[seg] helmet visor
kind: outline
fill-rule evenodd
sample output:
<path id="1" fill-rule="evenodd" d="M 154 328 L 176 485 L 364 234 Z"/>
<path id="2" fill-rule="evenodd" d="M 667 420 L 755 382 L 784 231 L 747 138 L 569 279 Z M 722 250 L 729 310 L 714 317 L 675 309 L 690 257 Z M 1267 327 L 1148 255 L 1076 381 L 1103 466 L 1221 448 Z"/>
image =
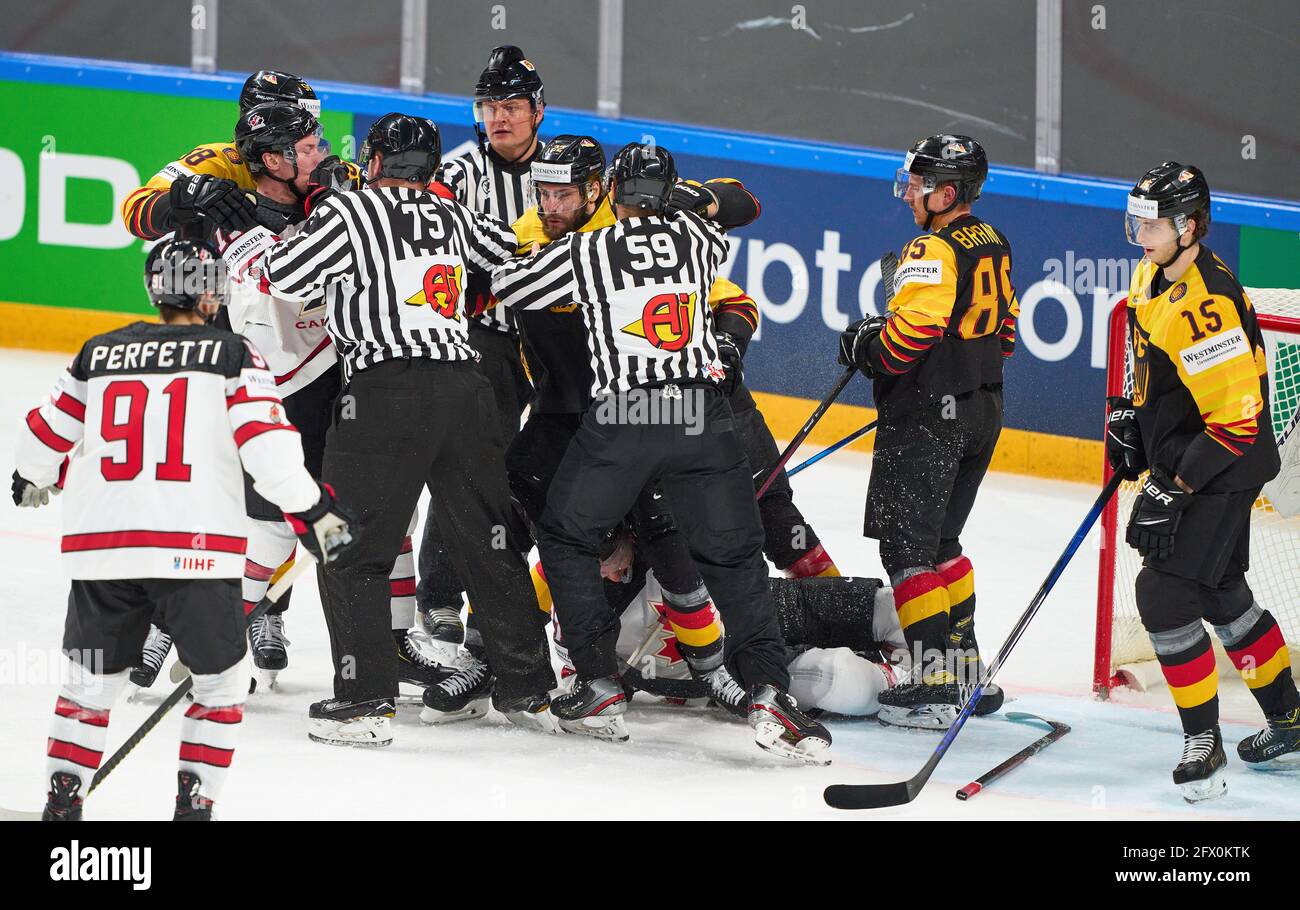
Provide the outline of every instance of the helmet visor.
<path id="1" fill-rule="evenodd" d="M 473 106 L 475 122 L 483 123 L 503 121 L 512 124 L 526 121 L 531 115 L 533 111 L 532 102 L 526 97 L 516 97 L 503 100 L 477 100 Z"/>
<path id="2" fill-rule="evenodd" d="M 540 215 L 566 215 L 582 209 L 587 201 L 584 184 L 572 184 L 534 183 L 533 190 L 535 201 Z"/>
<path id="3" fill-rule="evenodd" d="M 895 198 L 903 199 L 910 189 L 922 195 L 932 192 L 937 187 L 937 182 L 934 178 L 911 173 L 906 167 L 896 171 L 893 190 Z"/>

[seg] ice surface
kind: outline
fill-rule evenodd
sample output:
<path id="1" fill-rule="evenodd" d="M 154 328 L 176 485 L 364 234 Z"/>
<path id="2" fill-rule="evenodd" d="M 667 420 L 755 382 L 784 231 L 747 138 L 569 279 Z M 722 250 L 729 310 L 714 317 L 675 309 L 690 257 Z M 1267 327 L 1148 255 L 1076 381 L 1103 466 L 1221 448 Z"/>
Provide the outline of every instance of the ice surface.
<path id="1" fill-rule="evenodd" d="M 1235 756 L 1235 744 L 1263 722 L 1245 687 L 1235 680 L 1222 684 L 1225 746 L 1229 753 L 1229 793 L 1224 799 L 1194 807 L 1183 802 L 1169 775 L 1181 749 L 1180 728 L 1167 693 L 1123 694 L 1103 705 L 1090 697 L 1098 534 L 1094 533 L 1080 550 L 1000 676 L 1015 709 L 1069 723 L 1073 732 L 967 803 L 955 800 L 953 791 L 1046 732 L 999 717 L 971 720 L 917 802 L 896 809 L 854 814 L 827 809 L 820 791 L 830 783 L 882 782 L 910 777 L 923 764 L 938 738 L 881 727 L 873 720 L 832 720 L 834 764 L 826 769 L 797 766 L 758 751 L 744 725 L 708 709 L 676 708 L 638 694 L 628 714 L 632 742 L 621 745 L 524 733 L 494 714 L 484 721 L 433 728 L 420 726 L 417 707 L 400 707 L 393 747 L 370 751 L 322 746 L 306 739 L 306 704 L 331 694 L 327 639 L 313 577 L 303 580 L 286 617 L 291 659 L 276 692 L 251 697 L 232 774 L 216 814 L 225 819 L 356 818 L 739 818 L 743 817 L 1074 818 L 1300 818 L 1300 771 L 1262 772 L 1245 769 Z M 60 502 L 41 510 L 18 510 L 5 495 L 0 508 L 0 807 L 31 810 L 43 802 L 44 747 L 57 687 L 57 662 L 68 588 L 58 557 Z M 993 474 L 986 483 L 962 541 L 977 574 L 979 640 L 990 656 L 1027 604 L 1097 493 L 1088 486 Z M 859 536 L 868 458 L 841 451 L 793 479 L 798 503 L 844 572 L 880 576 L 875 544 Z M 180 710 L 174 710 L 87 802 L 87 818 L 168 818 L 173 800 Z M 68 357 L 0 349 L 0 451 L 10 458 L 20 417 L 46 394 Z M 109 752 L 151 711 L 168 687 L 165 670 L 152 693 L 138 704 L 119 703 L 112 716 Z"/>

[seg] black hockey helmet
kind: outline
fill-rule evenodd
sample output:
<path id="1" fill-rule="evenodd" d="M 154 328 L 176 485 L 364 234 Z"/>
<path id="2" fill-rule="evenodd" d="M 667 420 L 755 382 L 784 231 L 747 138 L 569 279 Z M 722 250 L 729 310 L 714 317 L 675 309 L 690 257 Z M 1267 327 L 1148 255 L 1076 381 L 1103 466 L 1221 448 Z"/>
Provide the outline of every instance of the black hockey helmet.
<path id="1" fill-rule="evenodd" d="M 988 161 L 985 151 L 975 139 L 964 135 L 940 134 L 915 141 L 907 153 L 903 168 L 896 172 L 894 192 L 896 197 L 902 198 L 908 186 L 910 175 L 914 174 L 923 178 L 923 193 L 930 193 L 942 183 L 952 183 L 957 191 L 954 205 L 972 203 L 981 197 L 982 187 L 988 173 Z"/>
<path id="2" fill-rule="evenodd" d="M 543 82 L 535 67 L 526 57 L 519 47 L 511 45 L 494 47 L 490 54 L 488 63 L 476 83 L 474 95 L 475 102 L 488 101 L 500 101 L 518 98 L 529 98 L 537 108 L 544 104 Z"/>
<path id="3" fill-rule="evenodd" d="M 441 142 L 438 128 L 432 121 L 426 118 L 394 112 L 384 115 L 373 123 L 361 148 L 360 163 L 363 170 L 368 170 L 369 161 L 376 151 L 382 154 L 382 169 L 378 177 L 424 183 L 429 183 L 441 163 Z"/>
<path id="4" fill-rule="evenodd" d="M 219 304 L 224 305 L 228 299 L 228 287 L 226 263 L 214 245 L 205 240 L 171 238 L 156 244 L 150 251 L 145 261 L 144 284 L 152 305 L 156 307 L 167 306 L 186 311 L 194 311 L 205 296 L 212 295 Z"/>
<path id="5" fill-rule="evenodd" d="M 1132 244 L 1143 246 L 1137 239 L 1138 229 L 1143 220 L 1170 219 L 1176 236 L 1180 237 L 1187 227 L 1188 217 L 1195 217 L 1198 223 L 1197 236 L 1203 235 L 1210 221 L 1211 196 L 1207 181 L 1199 168 L 1174 161 L 1167 161 L 1148 171 L 1138 180 L 1128 197 L 1125 220 L 1126 236 Z"/>
<path id="6" fill-rule="evenodd" d="M 268 152 L 282 154 L 286 161 L 294 165 L 294 175 L 285 183 L 297 178 L 297 142 L 306 137 L 321 134 L 321 127 L 317 118 L 300 106 L 287 101 L 275 101 L 256 105 L 242 114 L 236 126 L 234 138 L 236 149 L 254 177 L 267 173 L 261 156 Z"/>
<path id="7" fill-rule="evenodd" d="M 677 181 L 677 172 L 671 154 L 661 146 L 651 144 L 629 143 L 615 155 L 606 176 L 606 193 L 613 192 L 612 203 L 626 206 L 648 208 L 660 215 L 665 211 L 670 194 Z"/>
<path id="8" fill-rule="evenodd" d="M 599 199 L 602 192 L 602 187 L 593 187 L 590 182 L 593 177 L 601 178 L 605 169 L 605 158 L 602 146 L 592 137 L 567 134 L 555 137 L 546 144 L 539 155 L 530 165 L 530 173 L 536 205 L 543 210 L 539 189 L 545 184 L 578 185 L 581 191 L 580 207 Z"/>
<path id="9" fill-rule="evenodd" d="M 267 70 L 260 70 L 248 77 L 241 91 L 239 102 L 241 116 L 256 105 L 277 101 L 283 101 L 298 105 L 319 119 L 321 106 L 313 89 L 300 77 L 283 71 Z"/>

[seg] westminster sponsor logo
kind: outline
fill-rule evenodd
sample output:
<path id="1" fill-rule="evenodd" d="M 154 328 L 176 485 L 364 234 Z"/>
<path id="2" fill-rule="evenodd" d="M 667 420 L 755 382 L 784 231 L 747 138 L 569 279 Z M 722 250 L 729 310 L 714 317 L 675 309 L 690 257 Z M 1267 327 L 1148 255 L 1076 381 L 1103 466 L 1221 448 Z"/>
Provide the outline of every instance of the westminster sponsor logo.
<path id="1" fill-rule="evenodd" d="M 152 847 L 104 847 L 80 846 L 79 840 L 72 840 L 68 847 L 55 847 L 50 854 L 51 859 L 50 876 L 53 881 L 130 881 L 134 891 L 148 890 L 151 886 Z"/>
<path id="2" fill-rule="evenodd" d="M 1192 375 L 1200 373 L 1216 365 L 1236 357 L 1250 353 L 1250 346 L 1241 327 L 1208 339 L 1196 345 L 1180 350 L 1179 355 L 1187 372 Z"/>

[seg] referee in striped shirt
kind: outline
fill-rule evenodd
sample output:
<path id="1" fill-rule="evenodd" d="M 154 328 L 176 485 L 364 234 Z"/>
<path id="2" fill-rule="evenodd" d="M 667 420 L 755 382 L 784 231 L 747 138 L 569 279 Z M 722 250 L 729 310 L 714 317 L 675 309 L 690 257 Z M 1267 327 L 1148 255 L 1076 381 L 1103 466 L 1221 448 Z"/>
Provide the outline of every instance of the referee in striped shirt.
<path id="1" fill-rule="evenodd" d="M 361 154 L 370 187 L 354 193 L 316 192 L 308 198 L 309 219 L 300 233 L 278 245 L 266 256 L 270 288 L 279 296 L 306 300 L 324 294 L 329 331 L 344 361 L 347 382 L 327 438 L 323 474 L 343 498 L 356 503 L 359 544 L 322 574 L 322 592 L 336 667 L 335 700 L 313 705 L 313 715 L 339 720 L 338 742 L 349 742 L 350 721 L 391 711 L 398 684 L 390 634 L 388 577 L 423 485 L 432 495 L 429 519 L 437 523 L 476 607 L 489 659 L 497 676 L 496 707 L 513 720 L 553 731 L 547 700 L 554 679 L 527 566 L 519 553 L 501 540 L 511 511 L 496 404 L 467 338 L 463 296 L 466 268 L 490 270 L 513 258 L 516 239 L 506 224 L 426 191 L 441 156 L 437 128 L 430 120 L 390 113 L 375 121 Z"/>
<path id="2" fill-rule="evenodd" d="M 762 531 L 749 464 L 720 383 L 725 375 L 706 298 L 728 250 L 721 224 L 740 226 L 758 216 L 757 201 L 736 184 L 715 190 L 695 187 L 700 203 L 685 210 L 668 212 L 668 201 L 678 187 L 672 157 L 664 148 L 630 144 L 614 158 L 608 177 L 618 223 L 556 240 L 531 257 L 503 266 L 493 276 L 493 291 L 502 304 L 533 310 L 575 301 L 586 323 L 594 370 L 593 399 L 552 482 L 539 524 L 539 550 L 577 679 L 572 691 L 553 700 L 552 709 L 562 727 L 618 740 L 628 738 L 620 716 L 626 708 L 615 649 L 620 624 L 606 598 L 599 569 L 598 551 L 605 534 L 630 512 L 641 490 L 656 477 L 726 626 L 725 664 L 749 694 L 749 715 L 759 746 L 800 760 L 815 761 L 830 743 L 826 730 L 800 713 L 786 692 L 789 682 L 785 648 L 769 594 Z"/>
<path id="3" fill-rule="evenodd" d="M 539 72 L 518 47 L 508 45 L 494 48 L 474 88 L 474 118 L 479 147 L 443 163 L 437 176 L 459 203 L 512 225 L 532 204 L 530 165 L 542 152 L 537 132 L 544 117 L 544 88 Z M 519 335 L 513 316 L 492 297 L 489 273 L 471 269 L 466 277 L 469 343 L 480 355 L 480 367 L 491 383 L 507 449 L 519 431 L 522 413 L 533 399 L 533 389 L 522 364 Z M 459 643 L 463 639 L 472 652 L 481 657 L 481 636 L 473 613 L 467 631 L 459 624 L 465 589 L 436 524 L 426 521 L 419 550 L 417 602 L 429 633 L 437 640 Z"/>

